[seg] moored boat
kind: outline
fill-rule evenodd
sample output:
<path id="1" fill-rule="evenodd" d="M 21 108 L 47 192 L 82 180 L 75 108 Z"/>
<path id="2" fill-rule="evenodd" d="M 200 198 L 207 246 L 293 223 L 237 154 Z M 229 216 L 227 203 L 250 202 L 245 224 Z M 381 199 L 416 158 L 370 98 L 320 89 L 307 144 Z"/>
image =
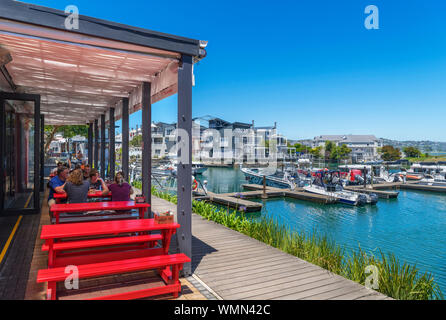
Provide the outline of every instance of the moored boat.
<path id="1" fill-rule="evenodd" d="M 293 178 L 286 172 L 281 172 L 279 171 L 272 174 L 265 169 L 255 168 L 250 169 L 248 168 L 239 168 L 244 174 L 246 179 L 252 184 L 257 184 L 262 185 L 265 176 L 267 186 L 285 189 L 289 188 L 289 189 L 295 190 L 296 185 Z"/>

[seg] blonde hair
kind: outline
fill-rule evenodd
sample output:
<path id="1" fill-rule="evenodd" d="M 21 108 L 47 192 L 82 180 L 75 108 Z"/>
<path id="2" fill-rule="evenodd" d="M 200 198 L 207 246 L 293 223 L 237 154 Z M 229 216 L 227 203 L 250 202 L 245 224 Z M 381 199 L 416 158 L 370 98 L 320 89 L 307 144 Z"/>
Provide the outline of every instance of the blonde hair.
<path id="1" fill-rule="evenodd" d="M 75 185 L 82 185 L 84 180 L 83 177 L 83 173 L 81 169 L 77 169 L 73 171 L 72 171 L 67 180 Z"/>

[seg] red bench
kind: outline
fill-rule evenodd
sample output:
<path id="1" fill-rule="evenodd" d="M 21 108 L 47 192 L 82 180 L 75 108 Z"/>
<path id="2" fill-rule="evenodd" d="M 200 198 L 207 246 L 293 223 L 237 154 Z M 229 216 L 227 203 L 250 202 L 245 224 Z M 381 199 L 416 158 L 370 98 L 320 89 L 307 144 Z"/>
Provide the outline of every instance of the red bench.
<path id="1" fill-rule="evenodd" d="M 48 251 L 48 269 L 39 271 L 37 282 L 48 282 L 48 288 L 47 295 L 48 299 L 56 299 L 56 283 L 65 280 L 68 276 L 65 272 L 65 267 L 69 265 L 77 266 L 79 271 L 79 278 L 85 278 L 145 270 L 156 269 L 166 285 L 161 287 L 103 297 L 99 299 L 132 299 L 168 293 L 173 293 L 176 298 L 181 289 L 178 278 L 178 274 L 184 264 L 191 261 L 185 254 L 168 255 L 171 237 L 181 225 L 176 223 L 160 224 L 156 223 L 154 219 L 128 220 L 50 225 L 42 226 L 41 238 L 45 240 L 42 250 Z M 151 243 L 162 240 L 162 247 L 155 249 L 152 244 L 146 247 L 145 243 Z M 151 231 L 160 231 L 162 234 L 146 234 Z M 121 247 L 125 245 L 133 245 L 137 247 Z M 72 251 L 85 249 L 82 252 L 72 252 Z M 95 249 L 97 250 L 84 251 L 86 249 Z M 104 237 L 92 239 L 90 237 Z"/>
<path id="2" fill-rule="evenodd" d="M 108 201 L 106 202 L 97 202 L 83 203 L 61 204 L 55 204 L 51 206 L 50 210 L 56 220 L 56 224 L 59 224 L 60 220 L 60 213 L 74 213 L 78 212 L 99 211 L 113 211 L 139 209 L 139 218 L 143 220 L 146 209 L 150 207 L 150 205 L 146 203 L 137 203 L 134 201 Z"/>
<path id="3" fill-rule="evenodd" d="M 158 287 L 117 294 L 98 297 L 93 299 L 112 300 L 137 299 L 150 296 L 171 293 L 176 298 L 181 290 L 181 285 L 179 279 L 179 271 L 183 268 L 183 264 L 192 261 L 185 254 L 174 254 L 172 255 L 165 255 L 132 259 L 128 259 L 108 262 L 79 265 L 77 266 L 79 279 L 125 273 L 154 269 L 162 270 L 167 267 L 172 269 L 170 279 L 163 278 L 166 285 Z M 65 273 L 65 267 L 60 267 L 51 269 L 39 270 L 37 277 L 37 283 L 48 282 L 47 297 L 48 300 L 56 300 L 56 282 L 65 281 L 70 274 Z"/>
<path id="4" fill-rule="evenodd" d="M 170 245 L 171 237 L 181 225 L 176 223 L 164 224 L 158 224 L 152 219 L 136 219 L 132 220 L 122 220 L 99 222 L 90 222 L 66 224 L 46 225 L 42 227 L 41 238 L 46 241 L 42 249 L 48 252 L 48 267 L 57 267 L 69 265 L 87 264 L 91 262 L 103 262 L 129 258 L 136 258 L 153 255 L 168 254 L 168 250 Z M 87 255 L 77 254 L 61 255 L 59 251 L 68 250 L 72 250 L 88 248 L 107 246 L 115 246 L 121 244 L 139 243 L 156 241 L 161 235 L 162 247 L 149 250 L 130 250 L 118 252 L 113 252 L 114 250 L 102 250 L 104 253 L 91 254 Z M 138 233 L 137 237 L 122 237 L 122 235 L 134 234 Z M 146 234 L 153 231 L 160 231 L 162 235 Z M 99 239 L 91 239 L 91 237 L 106 237 Z"/>
<path id="5" fill-rule="evenodd" d="M 84 240 L 74 241 L 67 241 L 55 243 L 54 242 L 52 250 L 60 257 L 65 256 L 87 254 L 134 249 L 145 247 L 140 245 L 136 246 L 129 246 L 129 245 L 149 243 L 149 247 L 154 247 L 156 242 L 163 240 L 162 234 L 150 234 L 152 235 L 128 236 L 124 236 L 109 238 L 104 238 Z M 42 251 L 49 251 L 50 249 L 49 244 L 42 244 Z M 106 249 L 100 249 L 84 251 L 73 251 L 78 250 L 96 248 L 100 248 L 107 247 Z M 68 253 L 59 253 L 64 251 L 71 251 Z"/>

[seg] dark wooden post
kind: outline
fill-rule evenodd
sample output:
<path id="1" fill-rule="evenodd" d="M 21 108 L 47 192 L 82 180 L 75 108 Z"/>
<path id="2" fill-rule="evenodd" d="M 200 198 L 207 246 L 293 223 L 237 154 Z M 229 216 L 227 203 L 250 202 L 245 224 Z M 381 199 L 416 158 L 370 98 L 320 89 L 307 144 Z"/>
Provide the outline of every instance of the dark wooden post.
<path id="1" fill-rule="evenodd" d="M 178 222 L 181 226 L 177 233 L 177 237 L 180 251 L 190 257 L 192 257 L 192 243 L 191 224 L 192 202 L 192 172 L 191 168 L 192 156 L 191 148 L 192 144 L 192 67 L 193 63 L 192 56 L 183 55 L 181 65 L 178 70 L 178 129 L 187 133 L 188 137 L 183 137 L 181 142 L 180 132 L 177 142 L 183 145 L 183 150 L 179 149 L 178 159 L 183 159 L 178 163 L 177 174 L 177 194 L 178 198 L 177 207 L 177 218 Z M 186 263 L 183 268 L 183 272 L 185 276 L 191 275 L 191 263 Z M 188 152 L 187 160 L 184 153 L 180 152 Z"/>
<path id="2" fill-rule="evenodd" d="M 142 191 L 147 203 L 151 205 L 151 154 L 152 150 L 151 125 L 151 83 L 145 82 L 144 81 L 142 89 L 142 155 Z M 149 217 L 152 218 L 151 210 L 149 210 Z"/>
<path id="3" fill-rule="evenodd" d="M 88 132 L 88 163 L 90 166 L 91 169 L 93 166 L 93 159 L 94 155 L 93 146 L 93 123 L 89 123 Z"/>
<path id="4" fill-rule="evenodd" d="M 122 167 L 122 171 L 124 175 L 124 179 L 127 180 L 129 179 L 129 99 L 124 97 L 122 105 L 122 151 L 121 155 L 122 157 L 121 161 Z"/>
<path id="5" fill-rule="evenodd" d="M 99 154 L 99 136 L 98 121 L 99 120 L 95 119 L 94 124 L 94 167 L 97 171 L 98 168 Z"/>
<path id="6" fill-rule="evenodd" d="M 115 151 L 115 110 L 114 108 L 110 108 L 109 113 L 109 169 L 110 167 L 109 175 L 109 179 L 113 181 L 115 174 L 115 164 L 116 160 Z"/>
<path id="7" fill-rule="evenodd" d="M 100 163 L 100 174 L 101 178 L 105 179 L 105 171 L 106 167 L 105 162 L 105 151 L 106 147 L 105 134 L 106 130 L 105 119 L 105 114 L 102 114 L 101 117 L 101 144 Z"/>

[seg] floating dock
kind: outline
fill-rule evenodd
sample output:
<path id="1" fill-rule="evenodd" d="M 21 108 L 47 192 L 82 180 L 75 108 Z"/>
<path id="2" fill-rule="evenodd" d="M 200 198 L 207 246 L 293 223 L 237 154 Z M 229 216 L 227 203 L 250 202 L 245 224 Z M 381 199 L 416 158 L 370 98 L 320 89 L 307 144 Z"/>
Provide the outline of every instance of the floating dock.
<path id="1" fill-rule="evenodd" d="M 310 193 L 301 188 L 297 188 L 293 190 L 276 188 L 267 186 L 266 189 L 266 193 L 272 192 L 281 193 L 281 196 L 293 198 L 301 200 L 309 201 L 326 204 L 331 204 L 339 202 L 337 199 L 332 197 L 321 195 Z M 243 184 L 242 187 L 249 190 L 257 190 L 263 193 L 263 186 L 255 184 Z"/>
<path id="2" fill-rule="evenodd" d="M 423 191 L 430 191 L 437 192 L 446 193 L 446 187 L 440 186 L 422 185 L 417 183 L 411 184 L 413 183 L 409 184 L 405 183 L 407 184 L 402 184 L 400 185 L 400 189 L 420 190 Z"/>
<path id="3" fill-rule="evenodd" d="M 260 199 L 264 193 L 262 185 L 252 184 L 243 184 L 242 187 L 248 191 L 233 193 L 217 194 L 210 192 L 205 196 L 199 196 L 194 199 L 206 200 L 238 210 L 243 207 L 246 212 L 254 212 L 262 210 L 262 204 L 257 202 L 249 201 L 248 199 Z M 441 192 L 446 193 L 446 187 L 438 186 L 421 185 L 416 181 L 407 181 L 406 183 L 400 182 L 378 184 L 368 185 L 365 189 L 363 185 L 353 186 L 345 186 L 346 190 L 363 193 L 373 193 L 377 194 L 379 198 L 383 198 L 388 199 L 397 198 L 399 194 L 399 189 L 406 189 L 428 191 Z M 325 204 L 333 204 L 338 202 L 338 199 L 329 196 L 316 194 L 307 192 L 302 188 L 297 188 L 293 190 L 276 188 L 274 187 L 266 186 L 265 191 L 267 198 L 287 197 L 306 201 L 310 201 Z M 387 191 L 382 189 L 394 189 L 394 191 Z"/>
<path id="4" fill-rule="evenodd" d="M 228 206 L 237 210 L 243 207 L 245 212 L 254 212 L 262 210 L 262 204 L 255 202 L 242 199 L 231 196 L 228 194 L 216 194 L 211 192 L 207 192 L 210 201 L 221 205 Z"/>
<path id="5" fill-rule="evenodd" d="M 419 181 L 406 181 L 406 183 L 400 182 L 389 183 L 377 184 L 373 184 L 373 187 L 370 185 L 367 186 L 372 188 L 368 190 L 375 190 L 371 192 L 375 192 L 379 189 L 402 189 L 413 190 L 428 191 L 446 193 L 446 186 L 438 186 L 419 184 Z M 358 188 L 361 188 L 361 190 L 365 190 L 363 186 L 350 186 L 345 189 L 351 188 L 355 188 L 354 192 L 355 191 L 359 191 Z"/>
<path id="6" fill-rule="evenodd" d="M 370 188 L 366 188 L 365 190 L 363 186 L 347 186 L 343 188 L 346 190 L 362 193 L 366 193 L 371 194 L 369 193 L 374 193 L 380 198 L 389 199 L 398 197 L 399 193 L 398 191 L 390 191 L 378 190 Z"/>

